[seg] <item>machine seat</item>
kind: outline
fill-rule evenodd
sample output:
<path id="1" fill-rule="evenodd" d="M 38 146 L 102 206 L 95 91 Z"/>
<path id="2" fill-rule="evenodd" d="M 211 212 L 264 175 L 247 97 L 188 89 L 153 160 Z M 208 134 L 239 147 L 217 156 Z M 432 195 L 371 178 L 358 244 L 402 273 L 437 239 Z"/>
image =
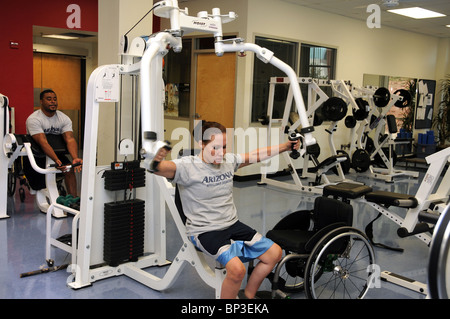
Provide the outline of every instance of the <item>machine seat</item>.
<path id="1" fill-rule="evenodd" d="M 314 173 L 315 173 L 320 169 L 327 166 L 337 162 L 337 160 L 341 158 L 346 159 L 348 158 L 344 155 L 335 155 L 327 158 L 316 166 L 308 169 L 310 171 Z"/>
<path id="2" fill-rule="evenodd" d="M 323 192 L 323 196 L 328 196 L 341 197 L 347 199 L 354 199 L 362 197 L 368 193 L 372 192 L 372 188 L 368 186 L 359 184 L 342 182 L 344 183 L 339 183 L 335 185 L 328 185 L 324 187 Z"/>

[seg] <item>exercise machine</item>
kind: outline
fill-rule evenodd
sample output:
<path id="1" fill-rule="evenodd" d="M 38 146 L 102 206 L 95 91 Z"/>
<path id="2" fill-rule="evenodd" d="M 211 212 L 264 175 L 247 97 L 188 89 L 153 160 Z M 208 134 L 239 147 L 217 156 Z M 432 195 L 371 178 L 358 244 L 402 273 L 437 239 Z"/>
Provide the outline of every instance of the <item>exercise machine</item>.
<path id="1" fill-rule="evenodd" d="M 182 51 L 181 35 L 194 31 L 213 34 L 215 38 L 215 51 L 217 56 L 222 56 L 224 52 L 254 52 L 258 58 L 266 63 L 270 63 L 286 73 L 290 79 L 296 80 L 295 72 L 287 65 L 274 56 L 273 52 L 253 44 L 244 43 L 242 39 L 222 40 L 222 23 L 232 22 L 236 17 L 236 13 L 231 12 L 223 16 L 218 8 L 212 9 L 212 14 L 202 11 L 195 17 L 189 16 L 187 8 L 181 11 L 176 0 L 157 2 L 151 9 L 157 16 L 170 19 L 171 29 L 152 35 L 148 39 L 138 38 L 132 41 L 123 54 L 124 63 L 100 66 L 91 75 L 88 83 L 86 102 L 86 116 L 80 210 L 76 211 L 54 203 L 51 208 L 60 208 L 74 215 L 72 227 L 71 246 L 62 246 L 52 232 L 51 219 L 47 219 L 47 229 L 46 258 L 50 260 L 53 247 L 61 247 L 72 254 L 72 264 L 68 268 L 71 273 L 71 280 L 68 285 L 74 289 L 86 287 L 98 280 L 121 275 L 125 275 L 155 290 L 164 290 L 172 285 L 186 264 L 193 266 L 203 281 L 215 290 L 215 296 L 219 298 L 224 269 L 209 266 L 203 253 L 197 251 L 186 235 L 186 230 L 174 201 L 174 188 L 166 179 L 150 173 L 154 166 L 154 156 L 161 147 L 168 147 L 162 139 L 164 133 L 162 64 L 164 56 L 172 49 L 176 52 Z M 103 172 L 114 170 L 122 165 L 127 166 L 125 162 L 102 166 L 96 165 L 99 112 L 99 103 L 107 103 L 114 104 L 120 102 L 120 79 L 127 76 L 139 76 L 139 80 L 140 114 L 141 142 L 137 166 L 144 169 L 145 185 L 128 190 L 122 201 L 123 190 L 116 191 L 108 187 L 109 182 L 103 177 Z M 115 259 L 111 259 L 117 250 L 110 239 L 114 237 L 110 235 L 114 212 L 116 208 L 126 216 L 137 218 L 143 237 L 133 238 L 133 248 L 140 249 L 137 253 L 129 251 Z M 316 142 L 312 134 L 313 129 L 309 124 L 298 84 L 292 91 L 300 117 L 304 153 L 315 147 Z M 174 260 L 169 262 L 166 255 L 166 204 L 183 242 Z M 169 266 L 163 277 L 159 277 L 149 272 L 153 266 Z M 106 243 L 111 250 L 104 251 Z M 112 172 L 113 177 L 121 172 Z M 137 144 L 136 140 L 126 144 Z M 125 225 L 131 221 L 125 220 Z"/>
<path id="2" fill-rule="evenodd" d="M 329 135 L 329 143 L 331 156 L 319 163 L 318 158 L 321 149 L 317 146 L 314 152 L 293 152 L 290 154 L 283 153 L 282 156 L 286 163 L 294 183 L 279 181 L 269 177 L 266 170 L 263 171 L 259 185 L 269 185 L 285 189 L 316 194 L 321 194 L 323 186 L 331 183 L 326 174 L 330 170 L 334 168 L 338 171 L 339 181 L 345 181 L 345 175 L 341 163 L 349 159 L 343 154 L 338 154 L 333 139 L 333 133 L 336 127 L 338 121 L 344 117 L 347 111 L 347 105 L 343 105 L 342 101 L 330 98 L 319 86 L 330 86 L 330 81 L 310 78 L 301 77 L 296 79 L 296 83 L 307 86 L 308 97 L 306 114 L 310 125 L 314 127 L 318 117 L 317 110 L 327 108 L 321 112 L 326 119 L 331 121 L 330 127 L 326 131 Z M 289 139 L 294 139 L 302 135 L 297 130 L 301 123 L 299 113 L 292 110 L 293 94 L 292 88 L 297 85 L 290 85 L 292 79 L 285 77 L 271 77 L 269 84 L 269 98 L 267 111 L 266 115 L 261 117 L 261 123 L 267 126 L 268 131 L 267 138 L 268 144 L 271 140 L 272 128 L 273 125 L 280 126 L 279 133 L 279 139 L 283 140 L 286 133 Z M 276 86 L 289 85 L 289 88 L 284 109 L 282 119 L 273 118 L 274 103 Z M 299 176 L 293 160 L 298 159 L 301 155 L 303 158 L 303 167 L 301 175 Z M 314 182 L 305 186 L 301 179 L 313 178 Z M 314 163 L 314 167 L 309 167 L 310 159 Z"/>
<path id="3" fill-rule="evenodd" d="M 411 96 L 408 91 L 402 89 L 396 91 L 392 95 L 387 88 L 365 88 L 353 87 L 351 91 L 352 100 L 355 101 L 352 112 L 354 117 L 360 124 L 355 135 L 353 130 L 351 136 L 356 136 L 356 138 L 351 138 L 350 149 L 353 167 L 358 173 L 367 173 L 373 178 L 385 180 L 387 182 L 393 182 L 395 178 L 408 176 L 414 178 L 418 178 L 418 172 L 414 172 L 394 169 L 396 158 L 394 147 L 398 142 L 396 142 L 394 136 L 397 132 L 397 125 L 394 115 L 386 115 L 393 106 L 403 108 L 408 106 L 411 102 Z M 389 134 L 385 134 L 386 125 L 387 125 Z M 368 135 L 373 132 L 373 139 Z"/>
<path id="4" fill-rule="evenodd" d="M 441 180 L 441 175 L 450 159 L 450 147 L 425 158 L 429 167 L 415 195 L 401 194 L 392 192 L 380 191 L 374 191 L 370 186 L 345 183 L 334 185 L 330 185 L 324 188 L 324 196 L 329 196 L 341 199 L 346 202 L 352 201 L 367 204 L 379 213 L 377 217 L 366 228 L 366 232 L 369 238 L 375 246 L 401 251 L 402 249 L 392 248 L 380 243 L 373 243 L 373 235 L 371 224 L 382 215 L 400 226 L 397 231 L 398 236 L 402 238 L 415 236 L 427 245 L 430 245 L 432 241 L 432 235 L 436 221 L 445 210 L 450 200 L 450 190 L 448 186 L 450 182 L 450 170 L 447 170 Z M 383 271 L 380 276 L 385 280 L 407 288 L 423 294 L 427 294 L 426 285 L 395 274 L 388 271 Z M 388 208 L 392 207 L 407 208 L 406 216 L 403 218 Z"/>
<path id="5" fill-rule="evenodd" d="M 2 151 L 0 157 L 0 168 L 2 179 L 2 191 L 0 195 L 0 204 L 5 215 L 7 210 L 8 183 L 12 182 L 11 179 L 16 177 L 9 176 L 13 167 L 15 161 L 20 157 L 27 156 L 32 167 L 36 172 L 45 175 L 46 188 L 39 190 L 30 189 L 30 193 L 36 196 L 36 202 L 41 212 L 47 213 L 50 204 L 55 202 L 59 196 L 59 192 L 56 178 L 56 174 L 62 173 L 59 169 L 55 168 L 55 163 L 47 156 L 45 169 L 40 167 L 36 164 L 35 155 L 41 151 L 41 156 L 45 156 L 30 136 L 22 135 L 17 135 L 10 132 L 10 118 L 8 104 L 8 97 L 2 96 L 3 105 L 0 116 L 3 120 L 1 130 L 1 139 Z M 56 218 L 62 218 L 67 216 L 61 209 L 55 209 L 52 214 Z M 52 140 L 50 143 L 56 145 L 62 144 Z M 71 165 L 65 168 L 70 169 Z"/>
<path id="6" fill-rule="evenodd" d="M 8 157 L 3 153 L 5 152 L 0 152 L 0 179 L 1 183 L 0 190 L 0 196 L 4 197 L 0 200 L 0 219 L 8 218 L 10 217 L 7 213 L 7 199 L 6 197 L 8 193 L 8 169 L 10 166 Z M 9 99 L 7 96 L 0 94 L 0 117 L 1 121 L 0 126 L 0 137 L 2 143 L 6 132 L 9 132 L 10 123 L 9 112 Z"/>

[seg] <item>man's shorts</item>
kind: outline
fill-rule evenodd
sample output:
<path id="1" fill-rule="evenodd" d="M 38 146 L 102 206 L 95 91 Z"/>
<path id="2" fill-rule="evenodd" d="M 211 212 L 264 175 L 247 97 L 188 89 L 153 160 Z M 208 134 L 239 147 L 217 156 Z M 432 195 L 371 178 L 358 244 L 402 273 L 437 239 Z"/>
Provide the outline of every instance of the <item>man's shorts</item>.
<path id="1" fill-rule="evenodd" d="M 257 258 L 266 252 L 274 243 L 273 241 L 263 236 L 255 230 L 239 221 L 226 229 L 217 231 L 212 231 L 195 236 L 191 236 L 191 242 L 202 251 L 213 257 L 224 266 L 234 257 L 239 257 L 242 262 L 246 262 Z"/>

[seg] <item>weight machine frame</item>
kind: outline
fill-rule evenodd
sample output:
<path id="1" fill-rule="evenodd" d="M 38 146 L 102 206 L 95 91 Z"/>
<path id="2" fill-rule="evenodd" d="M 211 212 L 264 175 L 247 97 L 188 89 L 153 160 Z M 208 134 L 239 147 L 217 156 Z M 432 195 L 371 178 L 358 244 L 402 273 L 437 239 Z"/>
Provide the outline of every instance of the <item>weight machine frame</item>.
<path id="1" fill-rule="evenodd" d="M 392 154 L 394 145 L 397 144 L 392 137 L 392 132 L 380 144 L 378 137 L 382 134 L 386 124 L 386 117 L 391 108 L 398 101 L 403 97 L 391 93 L 389 103 L 380 111 L 374 102 L 373 97 L 375 90 L 374 88 L 365 88 L 353 87 L 350 94 L 352 100 L 354 101 L 354 98 L 362 97 L 367 98 L 370 109 L 367 117 L 363 120 L 360 123 L 356 134 L 357 138 L 351 140 L 350 147 L 350 155 L 357 149 L 365 149 L 366 144 L 369 133 L 375 129 L 374 142 L 375 149 L 370 156 L 371 163 L 367 174 L 374 178 L 383 180 L 386 182 L 393 182 L 395 177 L 406 176 L 417 178 L 420 173 L 394 169 L 393 157 Z M 372 163 L 377 154 L 380 156 L 386 168 L 374 167 Z M 387 143 L 389 150 L 389 156 L 387 156 L 382 149 Z M 372 125 L 370 122 L 372 115 L 377 118 Z M 355 131 L 352 129 L 351 137 Z"/>
<path id="2" fill-rule="evenodd" d="M 14 161 L 11 162 L 10 160 L 4 152 L 0 152 L 0 192 L 1 196 L 0 205 L 0 219 L 3 219 L 11 217 L 7 213 L 7 205 L 8 183 L 8 170 L 11 166 Z M 5 136 L 9 130 L 10 125 L 9 110 L 9 100 L 7 96 L 0 94 L 0 138 L 3 146 Z"/>
<path id="3" fill-rule="evenodd" d="M 267 170 L 263 169 L 261 179 L 258 185 L 269 185 L 284 189 L 317 194 L 322 194 L 323 187 L 331 183 L 325 173 L 335 166 L 338 173 L 338 182 L 347 181 L 340 163 L 345 161 L 345 157 L 337 158 L 336 162 L 325 166 L 317 171 L 315 174 L 308 172 L 310 156 L 311 155 L 303 152 L 303 169 L 300 177 L 295 168 L 294 162 L 287 153 L 280 154 L 286 162 L 294 183 L 278 181 L 267 176 Z M 268 119 L 268 127 L 267 140 L 270 144 L 273 124 L 280 125 L 279 134 L 280 140 L 283 140 L 286 133 L 295 132 L 299 126 L 300 120 L 296 121 L 289 126 L 289 120 L 292 107 L 293 96 L 290 84 L 291 80 L 285 77 L 271 77 L 269 84 L 269 98 L 266 116 Z M 309 77 L 297 77 L 297 83 L 308 85 L 308 108 L 306 112 L 310 125 L 313 123 L 316 110 L 330 97 L 319 87 L 321 86 L 330 86 L 330 80 L 316 79 Z M 273 110 L 276 85 L 289 85 L 288 93 L 284 109 L 283 116 L 281 119 L 273 119 Z M 338 155 L 336 149 L 333 138 L 333 132 L 335 131 L 338 121 L 332 121 L 326 132 L 329 133 L 328 140 L 332 156 Z M 324 181 L 319 185 L 311 186 L 303 185 L 301 179 L 311 178 L 316 178 L 319 176 Z"/>
<path id="4" fill-rule="evenodd" d="M 254 52 L 259 59 L 266 63 L 270 63 L 288 75 L 289 79 L 297 79 L 294 70 L 273 55 L 271 51 L 253 44 L 244 43 L 242 39 L 222 40 L 222 23 L 233 21 L 236 16 L 232 11 L 227 15 L 221 15 L 220 9 L 214 8 L 211 15 L 202 11 L 195 17 L 188 16 L 187 8 L 181 11 L 176 0 L 167 0 L 153 4 L 154 15 L 170 19 L 171 29 L 155 34 L 145 41 L 141 38 L 134 39 L 129 49 L 123 56 L 126 63 L 100 66 L 91 75 L 88 83 L 86 103 L 86 116 L 80 211 L 75 213 L 75 223 L 72 230 L 79 229 L 72 233 L 72 248 L 59 245 L 72 254 L 72 263 L 69 267 L 72 281 L 68 285 L 74 289 L 85 287 L 98 280 L 120 275 L 125 275 L 155 290 L 164 290 L 171 287 L 186 263 L 194 267 L 204 282 L 215 289 L 215 297 L 219 297 L 225 269 L 217 267 L 213 269 L 208 264 L 203 253 L 198 252 L 187 237 L 185 227 L 176 208 L 173 197 L 173 187 L 165 178 L 146 172 L 146 187 L 135 189 L 135 197 L 146 201 L 145 210 L 145 224 L 144 256 L 132 261 L 115 266 L 104 265 L 102 253 L 103 231 L 103 204 L 114 199 L 114 195 L 104 189 L 102 179 L 98 173 L 105 168 L 96 165 L 99 112 L 99 103 L 117 103 L 120 99 L 120 77 L 128 75 L 140 75 L 141 118 L 142 144 L 140 155 L 143 159 L 141 166 L 151 171 L 153 159 L 159 149 L 166 144 L 162 141 L 164 130 L 162 64 L 164 57 L 171 48 L 176 52 L 182 51 L 181 37 L 184 32 L 199 31 L 213 34 L 215 38 L 215 51 L 217 56 L 222 56 L 224 52 Z M 183 243 L 173 262 L 166 261 L 166 204 L 176 225 Z M 293 90 L 303 134 L 303 144 L 305 148 L 316 143 L 309 124 L 298 84 Z M 171 264 L 162 279 L 144 270 L 153 266 L 163 266 Z M 47 241 L 46 245 L 49 259 L 51 247 L 57 245 L 51 233 L 51 220 L 47 219 Z M 140 46 L 144 41 L 145 49 Z"/>

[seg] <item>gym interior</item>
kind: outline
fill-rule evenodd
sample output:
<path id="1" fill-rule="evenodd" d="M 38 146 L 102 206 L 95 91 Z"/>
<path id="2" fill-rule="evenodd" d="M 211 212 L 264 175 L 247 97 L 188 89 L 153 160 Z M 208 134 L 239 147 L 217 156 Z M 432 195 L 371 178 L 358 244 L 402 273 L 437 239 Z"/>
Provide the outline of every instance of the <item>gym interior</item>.
<path id="1" fill-rule="evenodd" d="M 450 3 L 446 0 L 315 1 L 311 0 L 97 0 L 60 1 L 46 0 L 2 3 L 8 14 L 0 21 L 3 65 L 0 81 L 2 132 L 0 220 L 0 299 L 219 299 L 221 284 L 226 273 L 223 267 L 195 248 L 187 237 L 172 181 L 153 174 L 154 158 L 160 147 L 170 147 L 172 160 L 185 150 L 196 148 L 191 133 L 200 120 L 221 122 L 227 129 L 227 152 L 239 154 L 292 140 L 300 140 L 300 150 L 292 149 L 263 162 L 241 168 L 234 173 L 233 196 L 240 220 L 277 242 L 284 252 L 272 275 L 262 282 L 258 296 L 263 299 L 447 299 L 450 282 L 448 273 L 449 174 L 450 102 Z M 71 119 L 83 166 L 77 174 L 78 202 L 61 200 L 64 182 L 50 164 L 41 170 L 48 188 L 36 191 L 30 188 L 21 166 L 24 160 L 36 157 L 24 124 L 29 115 L 40 108 L 39 93 L 50 88 L 58 94 L 59 109 Z M 326 232 L 322 228 L 313 233 L 315 213 L 320 214 L 318 198 L 337 201 L 351 211 L 351 223 Z M 299 211 L 312 216 L 310 229 L 299 230 L 297 225 L 279 226 Z M 437 16 L 413 18 L 392 11 L 414 7 L 426 9 Z M 304 232 L 319 238 L 316 242 L 291 242 L 294 232 Z M 137 214 L 138 238 L 131 238 L 129 215 Z M 118 209 L 122 219 L 113 215 Z M 359 265 L 354 275 L 352 265 Z"/>

